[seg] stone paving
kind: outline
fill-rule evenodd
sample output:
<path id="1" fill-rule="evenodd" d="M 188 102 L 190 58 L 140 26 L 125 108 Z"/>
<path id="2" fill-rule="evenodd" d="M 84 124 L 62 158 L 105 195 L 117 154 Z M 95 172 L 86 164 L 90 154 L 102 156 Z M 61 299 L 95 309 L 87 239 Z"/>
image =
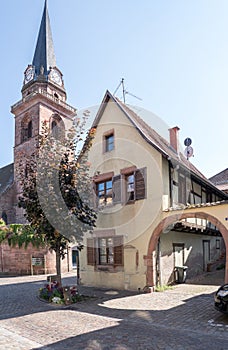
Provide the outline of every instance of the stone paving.
<path id="1" fill-rule="evenodd" d="M 31 349 L 50 350 L 83 349 L 94 350 L 115 350 L 146 349 L 150 350 L 193 349 L 228 349 L 228 317 L 217 312 L 213 307 L 213 295 L 221 281 L 221 275 L 217 281 L 214 273 L 210 273 L 205 280 L 192 281 L 175 286 L 172 290 L 158 293 L 142 294 L 137 292 L 97 289 L 81 286 L 80 290 L 82 294 L 92 296 L 88 300 L 69 306 L 63 306 L 51 305 L 40 301 L 37 297 L 38 289 L 43 285 L 46 276 L 0 277 L 0 349 L 33 350 Z M 75 276 L 69 274 L 62 280 L 66 284 L 75 284 Z"/>

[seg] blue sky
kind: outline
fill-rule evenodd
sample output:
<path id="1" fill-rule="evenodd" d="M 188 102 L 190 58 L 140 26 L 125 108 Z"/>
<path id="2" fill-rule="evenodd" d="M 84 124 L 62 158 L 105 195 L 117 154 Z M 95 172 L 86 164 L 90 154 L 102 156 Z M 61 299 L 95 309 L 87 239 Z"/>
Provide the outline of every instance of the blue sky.
<path id="1" fill-rule="evenodd" d="M 100 103 L 107 88 L 113 93 L 123 76 L 127 90 L 142 99 L 142 102 L 127 94 L 127 103 L 136 105 L 158 115 L 169 127 L 180 126 L 180 140 L 182 144 L 186 136 L 193 139 L 194 156 L 191 160 L 207 178 L 227 168 L 228 130 L 227 116 L 228 112 L 228 0 L 193 0 L 189 1 L 173 0 L 116 0 L 112 2 L 103 0 L 47 0 L 58 67 L 63 71 L 68 97 L 68 103 L 80 110 Z M 14 125 L 13 116 L 10 112 L 10 106 L 20 100 L 24 69 L 32 61 L 45 0 L 8 0 L 1 2 L 0 26 L 1 38 L 1 53 L 0 57 L 1 75 L 1 93 L 0 116 L 1 133 L 0 142 L 0 167 L 13 161 Z M 151 118 L 147 114 L 147 121 L 153 123 Z M 120 89 L 117 96 L 121 98 Z"/>

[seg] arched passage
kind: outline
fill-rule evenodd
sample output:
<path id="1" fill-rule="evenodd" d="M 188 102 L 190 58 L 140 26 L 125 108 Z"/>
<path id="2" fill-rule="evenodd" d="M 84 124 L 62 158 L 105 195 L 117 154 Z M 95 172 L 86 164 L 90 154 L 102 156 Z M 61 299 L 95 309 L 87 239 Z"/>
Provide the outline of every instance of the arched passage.
<path id="1" fill-rule="evenodd" d="M 185 213 L 185 212 L 180 213 L 180 212 L 174 214 L 170 214 L 166 217 L 157 225 L 152 234 L 149 242 L 147 256 L 145 257 L 147 261 L 147 273 L 146 277 L 148 286 L 155 286 L 154 275 L 153 271 L 154 269 L 154 264 L 152 254 L 155 250 L 158 242 L 158 239 L 163 231 L 169 226 L 182 219 L 192 218 L 196 218 L 203 219 L 209 221 L 218 228 L 224 240 L 227 253 L 228 251 L 228 230 L 221 222 L 218 218 L 210 214 L 203 212 L 199 212 L 195 211 L 193 212 L 189 212 Z M 225 280 L 225 283 L 228 283 L 228 254 L 226 254 Z"/>

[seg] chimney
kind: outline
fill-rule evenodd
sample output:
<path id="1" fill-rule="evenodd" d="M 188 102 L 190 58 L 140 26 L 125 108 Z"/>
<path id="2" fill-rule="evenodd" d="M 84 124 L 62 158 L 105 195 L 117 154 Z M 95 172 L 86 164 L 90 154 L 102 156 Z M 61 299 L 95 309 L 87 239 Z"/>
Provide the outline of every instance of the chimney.
<path id="1" fill-rule="evenodd" d="M 173 149 L 177 152 L 178 155 L 179 153 L 179 132 L 180 128 L 176 126 L 177 127 L 174 127 L 169 129 L 170 137 L 170 144 Z"/>

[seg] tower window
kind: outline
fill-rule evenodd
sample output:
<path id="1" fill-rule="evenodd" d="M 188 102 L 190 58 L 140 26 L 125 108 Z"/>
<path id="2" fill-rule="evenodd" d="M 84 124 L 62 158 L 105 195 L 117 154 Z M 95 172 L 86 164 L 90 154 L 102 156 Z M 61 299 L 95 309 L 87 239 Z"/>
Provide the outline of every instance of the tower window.
<path id="1" fill-rule="evenodd" d="M 63 139 L 65 135 L 65 131 L 64 124 L 62 120 L 58 115 L 56 118 L 55 116 L 53 121 L 52 119 L 51 126 L 51 132 L 53 137 L 57 140 Z"/>
<path id="2" fill-rule="evenodd" d="M 53 137 L 56 139 L 59 139 L 60 134 L 59 131 L 59 127 L 56 121 L 52 121 L 51 128 Z"/>
<path id="3" fill-rule="evenodd" d="M 32 137 L 32 121 L 23 120 L 21 124 L 21 142 L 25 142 L 26 141 Z"/>
<path id="4" fill-rule="evenodd" d="M 28 139 L 32 137 L 32 122 L 31 120 L 28 124 Z"/>
<path id="5" fill-rule="evenodd" d="M 57 126 L 57 125 L 56 121 L 52 121 L 52 126 L 51 124 L 52 130 L 53 131 Z"/>
<path id="6" fill-rule="evenodd" d="M 8 225 L 8 220 L 7 215 L 5 211 L 3 211 L 2 214 L 2 218 L 6 225 Z"/>

